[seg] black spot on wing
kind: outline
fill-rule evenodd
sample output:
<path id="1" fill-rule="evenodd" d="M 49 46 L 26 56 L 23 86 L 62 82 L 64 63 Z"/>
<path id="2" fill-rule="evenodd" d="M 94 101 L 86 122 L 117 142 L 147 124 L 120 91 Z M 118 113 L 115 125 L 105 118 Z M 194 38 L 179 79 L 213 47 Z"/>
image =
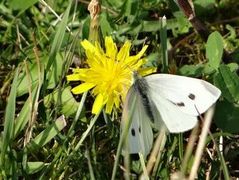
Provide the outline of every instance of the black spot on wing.
<path id="1" fill-rule="evenodd" d="M 135 136 L 135 129 L 133 128 L 132 127 L 131 132 L 132 136 Z"/>
<path id="2" fill-rule="evenodd" d="M 184 107 L 186 105 L 182 102 L 177 103 L 175 104 L 180 107 Z"/>
<path id="3" fill-rule="evenodd" d="M 141 133 L 141 127 L 139 127 L 139 133 Z"/>
<path id="4" fill-rule="evenodd" d="M 184 102 L 175 102 L 169 101 L 172 103 L 177 106 L 182 107 L 186 106 L 185 105 Z"/>
<path id="5" fill-rule="evenodd" d="M 190 93 L 188 96 L 191 100 L 195 100 L 196 96 L 194 94 Z"/>

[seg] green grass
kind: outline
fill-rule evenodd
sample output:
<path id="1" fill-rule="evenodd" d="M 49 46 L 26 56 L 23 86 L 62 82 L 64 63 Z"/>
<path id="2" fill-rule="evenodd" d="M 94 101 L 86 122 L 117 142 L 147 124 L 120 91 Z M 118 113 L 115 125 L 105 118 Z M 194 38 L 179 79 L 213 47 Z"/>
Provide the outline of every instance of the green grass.
<path id="1" fill-rule="evenodd" d="M 239 115 L 239 104 L 238 49 L 239 45 L 238 24 L 238 10 L 239 2 L 235 0 L 207 1 L 195 0 L 194 5 L 197 17 L 205 23 L 209 31 L 209 36 L 204 40 L 205 34 L 201 34 L 172 0 L 131 1 L 101 0 L 101 13 L 99 19 L 99 29 L 91 29 L 89 13 L 87 9 L 88 1 L 65 1 L 61 0 L 37 1 L 33 0 L 21 1 L 17 0 L 7 1 L 3 0 L 0 4 L 0 114 L 0 179 L 62 179 L 123 179 L 135 179 L 143 173 L 149 172 L 149 178 L 162 179 L 168 179 L 173 175 L 182 180 L 183 176 L 201 179 L 228 179 L 239 178 L 239 141 L 238 137 L 239 131 L 238 119 Z M 124 159 L 120 152 L 123 140 L 120 136 L 120 123 L 122 108 L 113 111 L 111 115 L 105 113 L 104 109 L 97 115 L 90 114 L 93 100 L 90 92 L 75 96 L 70 92 L 70 87 L 78 84 L 66 82 L 66 75 L 72 72 L 69 68 L 78 66 L 86 67 L 85 61 L 86 57 L 80 43 L 84 39 L 99 37 L 101 42 L 107 35 L 111 35 L 119 47 L 128 39 L 133 42 L 132 54 L 137 54 L 144 44 L 149 44 L 146 54 L 148 60 L 147 67 L 157 66 L 159 71 L 204 79 L 217 86 L 222 91 L 222 95 L 215 108 L 214 116 L 210 117 L 210 112 L 204 116 L 205 122 L 191 131 L 181 134 L 168 134 L 166 137 L 164 131 L 155 132 L 154 146 L 152 152 L 146 161 L 142 158 L 124 164 Z M 210 126 L 210 133 L 205 133 L 206 123 Z M 163 22 L 158 19 L 164 15 L 168 18 Z"/>

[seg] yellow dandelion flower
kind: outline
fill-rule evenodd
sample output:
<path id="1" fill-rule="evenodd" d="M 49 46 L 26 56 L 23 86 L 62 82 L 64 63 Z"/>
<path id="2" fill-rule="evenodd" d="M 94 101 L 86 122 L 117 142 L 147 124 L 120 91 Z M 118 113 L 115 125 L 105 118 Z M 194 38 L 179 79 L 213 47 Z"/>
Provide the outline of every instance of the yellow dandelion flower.
<path id="1" fill-rule="evenodd" d="M 77 68 L 73 69 L 73 74 L 67 76 L 67 81 L 82 81 L 82 84 L 77 86 L 72 89 L 73 94 L 79 94 L 87 91 L 91 89 L 92 94 L 96 97 L 92 109 L 92 113 L 97 114 L 101 110 L 104 105 L 106 109 L 106 113 L 111 113 L 113 107 L 119 108 L 121 99 L 125 99 L 126 94 L 128 90 L 132 83 L 132 71 L 136 71 L 141 72 L 145 75 L 153 72 L 152 68 L 148 68 L 144 69 L 141 68 L 146 62 L 144 58 L 141 58 L 145 52 L 148 46 L 144 46 L 140 52 L 136 55 L 130 57 L 130 51 L 131 45 L 130 41 L 126 41 L 122 47 L 119 52 L 116 45 L 111 37 L 105 37 L 105 53 L 104 51 L 97 42 L 93 45 L 87 40 L 82 41 L 81 44 L 85 50 L 87 61 L 89 68 Z"/>

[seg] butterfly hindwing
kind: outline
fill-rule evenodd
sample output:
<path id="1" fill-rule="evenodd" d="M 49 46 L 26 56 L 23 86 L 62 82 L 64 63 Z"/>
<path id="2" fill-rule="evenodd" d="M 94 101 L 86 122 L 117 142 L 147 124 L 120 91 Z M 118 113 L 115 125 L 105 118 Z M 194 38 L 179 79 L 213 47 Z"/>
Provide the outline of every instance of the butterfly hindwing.
<path id="1" fill-rule="evenodd" d="M 153 134 L 152 129 L 150 124 L 150 120 L 146 113 L 145 108 L 141 100 L 140 94 L 133 87 L 132 86 L 127 95 L 126 101 L 124 105 L 124 109 L 122 117 L 121 126 L 121 127 L 125 129 L 126 121 L 128 121 L 130 117 L 129 116 L 132 111 L 133 111 L 131 124 L 128 133 L 127 138 L 128 146 L 128 150 L 130 154 L 135 154 L 140 152 L 145 156 L 149 153 L 152 146 L 153 140 Z M 124 150 L 125 152 L 125 147 Z"/>

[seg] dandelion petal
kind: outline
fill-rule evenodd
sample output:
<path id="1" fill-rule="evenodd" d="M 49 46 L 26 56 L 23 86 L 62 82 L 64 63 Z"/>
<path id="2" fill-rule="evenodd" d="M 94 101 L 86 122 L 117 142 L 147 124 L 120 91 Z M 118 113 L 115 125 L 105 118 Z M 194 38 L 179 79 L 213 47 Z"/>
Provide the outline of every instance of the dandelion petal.
<path id="1" fill-rule="evenodd" d="M 120 50 L 118 54 L 117 55 L 117 60 L 120 61 L 125 61 L 126 58 L 129 57 L 129 53 L 131 45 L 130 41 L 126 41 L 123 46 Z"/>
<path id="2" fill-rule="evenodd" d="M 111 59 L 115 60 L 117 52 L 117 47 L 115 43 L 113 41 L 112 37 L 106 37 L 105 40 L 106 54 L 106 56 L 110 57 Z"/>
<path id="3" fill-rule="evenodd" d="M 103 100 L 103 96 L 104 95 L 101 94 L 97 95 L 97 96 L 95 100 L 93 105 L 92 112 L 94 114 L 98 114 L 100 111 L 103 105 L 104 105 Z"/>
<path id="4" fill-rule="evenodd" d="M 67 77 L 67 81 L 77 81 L 81 80 L 80 76 L 81 78 L 80 74 L 73 74 L 65 76 Z"/>
<path id="5" fill-rule="evenodd" d="M 110 113 L 112 111 L 114 103 L 115 103 L 116 98 L 112 96 L 111 98 L 110 96 L 106 105 L 106 113 Z"/>
<path id="6" fill-rule="evenodd" d="M 91 83 L 84 83 L 82 84 L 81 84 L 77 86 L 71 90 L 73 93 L 74 94 L 80 94 L 87 91 L 95 86 L 95 84 Z"/>

